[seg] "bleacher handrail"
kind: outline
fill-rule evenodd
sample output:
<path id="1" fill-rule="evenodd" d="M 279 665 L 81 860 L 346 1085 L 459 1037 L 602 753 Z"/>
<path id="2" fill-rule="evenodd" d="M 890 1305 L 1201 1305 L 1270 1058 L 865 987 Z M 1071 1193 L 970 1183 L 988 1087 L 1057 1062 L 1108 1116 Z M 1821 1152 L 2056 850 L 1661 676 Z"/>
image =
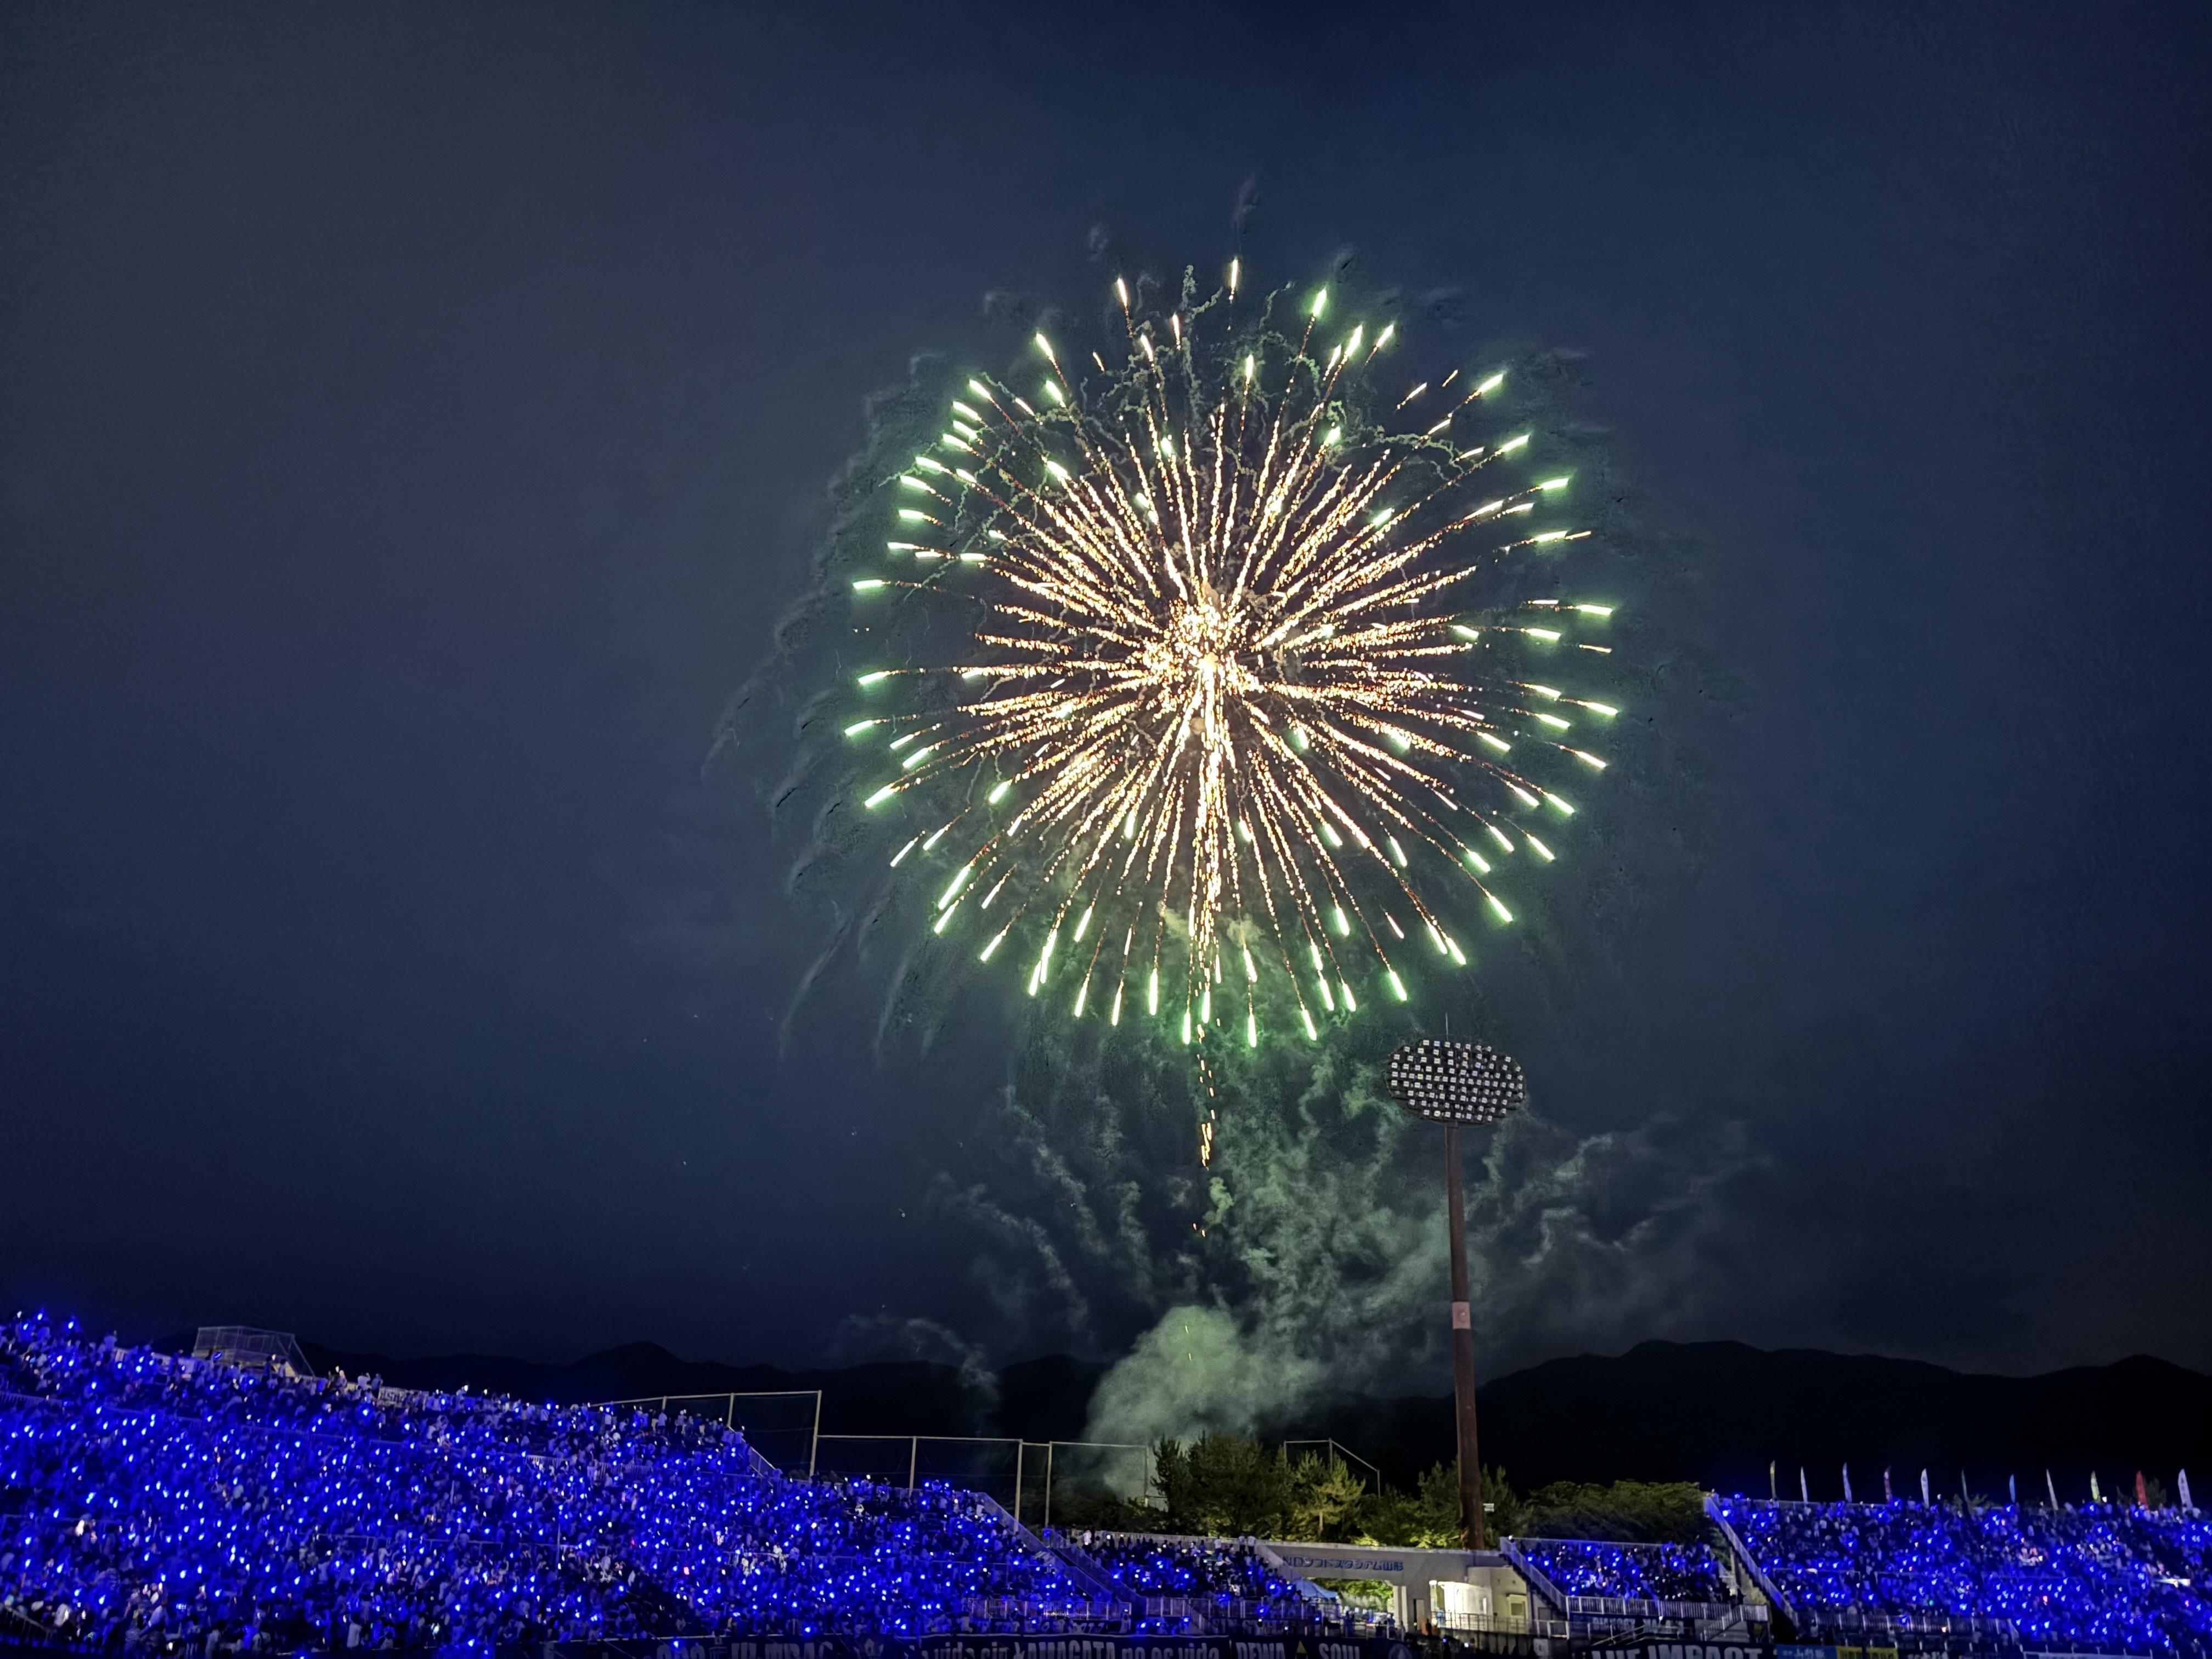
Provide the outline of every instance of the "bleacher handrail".
<path id="1" fill-rule="evenodd" d="M 1717 1493 L 1706 1496 L 1705 1506 L 1706 1516 L 1717 1525 L 1741 1566 L 1747 1572 L 1772 1607 L 1778 1607 L 1793 1626 L 1800 1623 L 1796 1610 L 1749 1550 L 1722 1510 Z"/>
<path id="2" fill-rule="evenodd" d="M 1562 1613 L 1565 1612 L 1565 1597 L 1547 1575 L 1526 1559 L 1520 1547 L 1520 1539 L 1509 1536 L 1498 1539 L 1498 1551 L 1540 1596 Z"/>

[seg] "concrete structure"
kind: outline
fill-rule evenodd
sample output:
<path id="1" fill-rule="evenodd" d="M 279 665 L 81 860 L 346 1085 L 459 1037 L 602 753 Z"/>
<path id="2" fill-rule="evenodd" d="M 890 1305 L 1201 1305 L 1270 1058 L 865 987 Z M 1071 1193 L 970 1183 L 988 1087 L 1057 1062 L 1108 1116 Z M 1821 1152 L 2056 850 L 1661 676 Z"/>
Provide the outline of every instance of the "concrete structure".
<path id="1" fill-rule="evenodd" d="M 1492 1552 L 1267 1540 L 1265 1547 L 1291 1571 L 1306 1579 L 1377 1579 L 1392 1586 L 1394 1614 L 1403 1630 L 1418 1630 L 1438 1615 L 1455 1621 L 1478 1619 L 1521 1621 L 1537 1613 L 1527 1581 L 1501 1554 Z"/>

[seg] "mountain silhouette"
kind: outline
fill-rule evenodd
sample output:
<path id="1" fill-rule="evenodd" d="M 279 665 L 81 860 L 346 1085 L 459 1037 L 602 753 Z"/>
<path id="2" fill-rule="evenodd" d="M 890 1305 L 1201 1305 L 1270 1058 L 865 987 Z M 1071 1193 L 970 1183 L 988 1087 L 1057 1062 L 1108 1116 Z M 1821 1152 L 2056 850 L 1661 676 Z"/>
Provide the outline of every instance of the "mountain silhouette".
<path id="1" fill-rule="evenodd" d="M 1800 1466 L 1814 1498 L 1841 1498 L 1842 1465 L 1850 1462 L 1857 1498 L 1880 1497 L 1885 1466 L 1899 1495 L 1917 1491 L 1923 1466 L 1937 1494 L 1958 1492 L 1962 1473 L 1976 1496 L 2003 1497 L 2008 1474 L 2040 1502 L 2047 1468 L 2063 1502 L 2085 1499 L 2090 1473 L 2098 1472 L 2108 1495 L 2140 1468 L 2173 1490 L 2176 1470 L 2192 1467 L 2212 1479 L 2212 1377 L 2148 1356 L 2025 1377 L 1966 1373 L 1922 1362 L 1801 1349 L 1763 1351 L 1737 1342 L 1644 1342 L 1619 1356 L 1559 1358 L 1498 1378 L 1478 1389 L 1478 1424 L 1485 1463 L 1503 1468 L 1522 1490 L 1555 1480 L 1690 1480 L 1720 1491 L 1765 1493 L 1771 1460 L 1784 1495 L 1796 1496 Z M 1450 1452 L 1449 1398 L 1345 1399 L 1283 1428 L 1332 1436 L 1401 1481 Z"/>

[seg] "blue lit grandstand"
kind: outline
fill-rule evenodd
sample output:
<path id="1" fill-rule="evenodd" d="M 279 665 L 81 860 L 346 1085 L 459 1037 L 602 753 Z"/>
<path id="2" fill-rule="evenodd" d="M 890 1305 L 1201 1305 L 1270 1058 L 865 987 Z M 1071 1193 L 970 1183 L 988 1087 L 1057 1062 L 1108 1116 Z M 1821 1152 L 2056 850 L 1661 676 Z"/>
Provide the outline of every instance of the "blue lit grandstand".
<path id="1" fill-rule="evenodd" d="M 619 1405 L 550 1407 L 485 1395 L 399 1392 L 370 1379 L 303 1376 L 290 1362 L 173 1358 L 21 1317 L 0 1330 L 0 1643 L 210 1659 L 218 1653 L 458 1650 L 573 1642 L 830 1637 L 896 1643 L 956 1634 L 1153 1638 L 1386 1633 L 1388 1626 L 1296 1580 L 1265 1542 L 1106 1532 L 1032 1535 L 988 1498 L 933 1481 L 805 1480 L 781 1474 L 723 1422 Z M 1854 1645 L 2212 1656 L 2212 1518 L 2191 1509 L 1814 1504 L 1714 1498 L 1707 1507 L 1719 1546 L 1509 1539 L 1502 1554 L 1459 1559 L 1494 1594 L 1458 1636 L 1612 1644 L 1660 1632 L 1761 1649 L 1778 1636 Z M 1535 1595 L 1526 1615 L 1501 1610 L 1524 1588 Z"/>
<path id="2" fill-rule="evenodd" d="M 1532 1539 L 1517 1540 L 1517 1553 L 1565 1598 L 1596 1597 L 1653 1603 L 1724 1604 L 1735 1599 L 1717 1559 L 1707 1546 L 1672 1544 L 1632 1545 L 1592 1541 Z"/>
<path id="3" fill-rule="evenodd" d="M 2106 1653 L 2212 1652 L 2212 1522 L 2202 1511 L 2153 1510 L 2100 1504 L 2060 1510 L 1892 1502 L 1878 1504 L 1784 1503 L 1735 1498 L 1714 1499 L 1711 1508 L 1773 1588 L 1788 1614 L 1808 1633 L 1849 1637 L 1862 1632 L 1940 1634 L 1954 1620 L 1990 1626 L 2000 1638 L 2029 1649 L 2076 1649 Z"/>
<path id="4" fill-rule="evenodd" d="M 1096 1565 L 1105 1579 L 1136 1605 L 1144 1633 L 1174 1633 L 1188 1630 L 1279 1625 L 1303 1616 L 1305 1601 L 1297 1588 L 1272 1565 L 1256 1546 L 1243 1541 L 1086 1532 L 1063 1547 Z"/>
<path id="5" fill-rule="evenodd" d="M 911 1492 L 865 1482 L 811 1483 L 782 1478 L 721 1424 L 604 1407 L 551 1407 L 470 1395 L 399 1395 L 368 1382 L 302 1378 L 121 1348 L 33 1320 L 16 1322 L 0 1342 L 0 1603 L 9 1632 L 94 1645 L 215 1636 L 246 1649 L 408 1648 L 693 1633 L 865 1632 L 905 1637 L 955 1629 L 1057 1630 L 1106 1611 L 988 1499 L 928 1483 Z"/>

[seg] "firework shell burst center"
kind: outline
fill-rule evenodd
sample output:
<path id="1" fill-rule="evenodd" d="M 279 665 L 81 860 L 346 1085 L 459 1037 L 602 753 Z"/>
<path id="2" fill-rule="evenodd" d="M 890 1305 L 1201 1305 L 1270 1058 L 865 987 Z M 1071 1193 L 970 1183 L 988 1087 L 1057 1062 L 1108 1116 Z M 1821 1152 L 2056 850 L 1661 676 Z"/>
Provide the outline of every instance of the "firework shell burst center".
<path id="1" fill-rule="evenodd" d="M 1455 371 L 1391 401 L 1376 390 L 1396 331 L 1330 325 L 1326 294 L 1238 299 L 1235 266 L 1221 290 L 1159 314 L 1141 313 L 1117 280 L 1126 340 L 1072 374 L 1052 340 L 1036 336 L 1035 381 L 974 377 L 957 388 L 945 432 L 892 480 L 888 570 L 853 582 L 859 626 L 887 632 L 885 607 L 931 606 L 951 654 L 875 667 L 859 677 L 865 708 L 847 735 L 887 745 L 863 804 L 909 831 L 890 860 L 932 882 L 936 933 L 1026 965 L 1026 990 L 1118 1026 L 1129 1013 L 1169 1021 L 1188 1044 L 1223 1029 L 1254 1046 L 1269 1024 L 1312 1039 L 1370 1000 L 1407 1002 L 1422 965 L 1468 967 L 1469 927 L 1510 926 L 1513 882 L 1547 862 L 1575 811 L 1569 779 L 1605 769 L 1589 733 L 1619 712 L 1578 684 L 1602 672 L 1611 605 L 1556 591 L 1502 604 L 1485 580 L 1510 569 L 1522 588 L 1559 584 L 1565 556 L 1589 532 L 1564 519 L 1571 478 L 1545 473 L 1533 434 L 1500 425 L 1504 369 Z"/>

